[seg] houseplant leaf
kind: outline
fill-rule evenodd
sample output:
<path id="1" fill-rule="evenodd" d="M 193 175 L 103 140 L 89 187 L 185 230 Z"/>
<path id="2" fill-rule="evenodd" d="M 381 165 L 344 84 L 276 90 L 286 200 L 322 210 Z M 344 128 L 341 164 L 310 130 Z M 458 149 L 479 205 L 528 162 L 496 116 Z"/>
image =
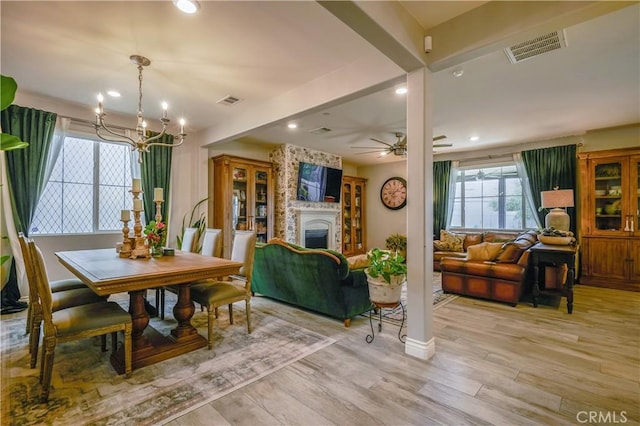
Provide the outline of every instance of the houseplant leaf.
<path id="1" fill-rule="evenodd" d="M 0 75 L 0 110 L 4 110 L 13 102 L 17 88 L 17 83 L 13 78 L 2 75 Z"/>
<path id="2" fill-rule="evenodd" d="M 17 137 L 6 133 L 0 133 L 0 151 L 7 151 L 11 150 L 25 148 L 30 144 L 21 140 Z"/>

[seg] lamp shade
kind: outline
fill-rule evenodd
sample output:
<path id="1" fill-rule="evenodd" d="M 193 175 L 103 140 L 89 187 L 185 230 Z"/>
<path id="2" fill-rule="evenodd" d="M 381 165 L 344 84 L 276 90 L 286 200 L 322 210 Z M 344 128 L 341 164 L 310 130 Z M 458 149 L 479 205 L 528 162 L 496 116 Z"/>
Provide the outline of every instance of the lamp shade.
<path id="1" fill-rule="evenodd" d="M 541 191 L 541 207 L 545 208 L 568 207 L 573 207 L 574 203 L 573 190 L 569 189 L 561 190 L 556 189 L 549 191 Z"/>
<path id="2" fill-rule="evenodd" d="M 569 231 L 570 225 L 570 216 L 561 208 L 573 207 L 574 203 L 573 190 L 569 189 L 563 190 L 554 189 L 554 190 L 541 192 L 541 207 L 551 209 L 545 218 L 545 227 L 548 228 L 552 227 L 559 230 Z"/>

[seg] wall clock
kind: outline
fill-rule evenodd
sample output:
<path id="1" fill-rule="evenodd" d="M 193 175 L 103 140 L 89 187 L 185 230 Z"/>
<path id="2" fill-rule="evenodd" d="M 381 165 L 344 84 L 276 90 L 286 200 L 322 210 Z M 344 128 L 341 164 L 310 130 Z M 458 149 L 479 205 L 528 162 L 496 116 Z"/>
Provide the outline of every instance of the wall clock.
<path id="1" fill-rule="evenodd" d="M 390 209 L 395 210 L 403 208 L 406 204 L 407 189 L 406 186 L 406 180 L 400 177 L 391 177 L 385 181 L 380 190 L 380 198 L 384 206 Z"/>

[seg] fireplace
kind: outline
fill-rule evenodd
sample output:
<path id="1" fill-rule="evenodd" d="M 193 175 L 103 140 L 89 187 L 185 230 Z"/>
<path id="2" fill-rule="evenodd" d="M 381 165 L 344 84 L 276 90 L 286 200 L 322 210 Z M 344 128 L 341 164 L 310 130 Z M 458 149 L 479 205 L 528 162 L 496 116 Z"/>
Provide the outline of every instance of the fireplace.
<path id="1" fill-rule="evenodd" d="M 328 248 L 328 229 L 307 229 L 305 232 L 305 238 L 304 247 L 309 248 Z"/>
<path id="2" fill-rule="evenodd" d="M 336 251 L 340 244 L 337 239 L 336 232 L 337 227 L 336 222 L 339 210 L 329 209 L 321 209 L 301 208 L 297 210 L 297 230 L 296 241 L 298 245 L 308 248 L 328 248 Z"/>

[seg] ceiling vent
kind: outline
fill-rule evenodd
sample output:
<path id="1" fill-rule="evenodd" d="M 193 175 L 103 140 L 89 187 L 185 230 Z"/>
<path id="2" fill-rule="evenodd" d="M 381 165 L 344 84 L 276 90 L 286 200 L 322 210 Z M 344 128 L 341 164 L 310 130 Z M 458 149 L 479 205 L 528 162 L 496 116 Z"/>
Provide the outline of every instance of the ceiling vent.
<path id="1" fill-rule="evenodd" d="M 566 39 L 564 31 L 556 31 L 540 36 L 533 39 L 516 44 L 505 49 L 505 52 L 509 60 L 513 64 L 518 63 L 531 58 L 548 52 L 566 47 Z"/>
<path id="2" fill-rule="evenodd" d="M 309 130 L 309 133 L 312 133 L 318 135 L 322 135 L 327 133 L 331 131 L 331 129 L 326 127 L 320 127 L 315 129 Z"/>
<path id="3" fill-rule="evenodd" d="M 235 104 L 241 101 L 242 100 L 238 98 L 230 95 L 228 95 L 223 98 L 217 101 L 216 103 L 223 105 L 230 106 Z"/>

